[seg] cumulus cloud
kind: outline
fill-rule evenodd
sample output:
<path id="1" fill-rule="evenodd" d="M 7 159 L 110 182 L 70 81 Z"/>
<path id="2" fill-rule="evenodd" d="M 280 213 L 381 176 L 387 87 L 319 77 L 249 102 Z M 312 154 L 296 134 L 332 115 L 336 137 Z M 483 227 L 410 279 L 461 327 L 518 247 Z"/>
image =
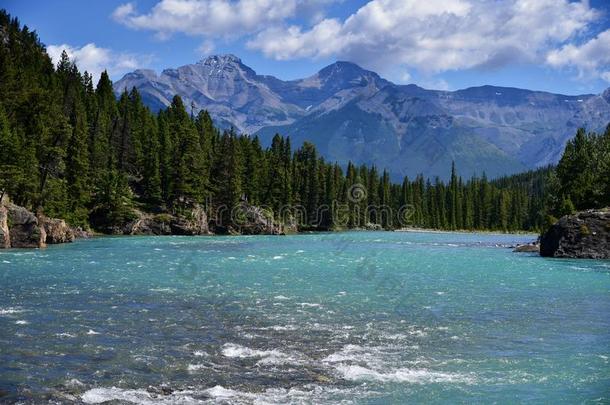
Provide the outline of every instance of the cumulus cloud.
<path id="1" fill-rule="evenodd" d="M 148 13 L 138 14 L 133 3 L 127 3 L 117 7 L 113 13 L 113 18 L 120 23 L 134 29 L 150 30 L 156 33 L 159 38 L 165 39 L 178 32 L 190 35 L 200 35 L 212 37 L 233 37 L 260 30 L 264 26 L 282 21 L 289 17 L 293 16 L 297 9 L 297 0 L 241 0 L 234 2 L 223 0 L 160 0 Z"/>
<path id="2" fill-rule="evenodd" d="M 294 25 L 269 28 L 259 33 L 247 43 L 250 48 L 262 51 L 266 56 L 281 60 L 300 58 L 317 58 L 331 56 L 351 60 L 372 68 L 382 69 L 389 65 L 403 65 L 431 75 L 444 71 L 474 68 L 493 68 L 516 62 L 543 62 L 549 50 L 577 36 L 599 17 L 599 13 L 586 2 L 572 2 L 568 0 L 505 0 L 492 2 L 483 0 L 438 0 L 433 2 L 417 0 L 372 0 L 344 20 L 326 18 L 309 28 Z"/>
<path id="3" fill-rule="evenodd" d="M 599 77 L 608 82 L 610 82 L 610 65 L 610 29 L 604 31 L 580 45 L 571 44 L 567 44 L 559 49 L 549 52 L 546 60 L 551 66 L 560 67 L 566 67 L 576 69 L 580 78 L 586 79 Z"/>
<path id="4" fill-rule="evenodd" d="M 106 48 L 99 47 L 93 43 L 89 43 L 81 47 L 72 46 L 67 44 L 55 45 L 51 45 L 47 46 L 47 52 L 55 65 L 59 62 L 62 52 L 66 51 L 71 61 L 75 62 L 81 72 L 86 71 L 93 75 L 94 81 L 98 80 L 101 73 L 106 69 L 111 76 L 127 72 L 142 66 L 142 64 L 146 64 L 148 57 L 138 57 L 132 54 L 118 53 Z"/>
<path id="5" fill-rule="evenodd" d="M 140 10 L 131 2 L 120 5 L 113 12 L 114 20 L 132 29 L 152 31 L 159 39 L 169 39 L 175 32 L 201 37 L 200 53 L 208 53 L 214 50 L 214 40 L 245 39 L 246 46 L 276 60 L 329 58 L 349 60 L 382 72 L 406 70 L 431 80 L 443 72 L 470 69 L 494 69 L 521 63 L 575 69 L 581 78 L 591 76 L 607 79 L 610 75 L 608 30 L 587 41 L 603 13 L 590 6 L 589 0 L 371 0 L 345 18 L 327 18 L 324 13 L 330 4 L 346 0 L 158 0 L 150 9 Z"/>

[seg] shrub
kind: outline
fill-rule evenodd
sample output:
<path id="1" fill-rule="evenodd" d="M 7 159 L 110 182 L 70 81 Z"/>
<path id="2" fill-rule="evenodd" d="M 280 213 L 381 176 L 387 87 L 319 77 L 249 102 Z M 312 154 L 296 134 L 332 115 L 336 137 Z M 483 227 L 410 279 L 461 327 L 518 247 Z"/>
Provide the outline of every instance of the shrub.
<path id="1" fill-rule="evenodd" d="M 580 227 L 580 234 L 586 236 L 591 234 L 591 233 L 587 225 L 585 224 L 581 224 Z"/>
<path id="2" fill-rule="evenodd" d="M 170 223 L 172 218 L 173 217 L 169 214 L 164 213 L 160 214 L 155 215 L 154 220 L 157 222 L 166 223 Z"/>

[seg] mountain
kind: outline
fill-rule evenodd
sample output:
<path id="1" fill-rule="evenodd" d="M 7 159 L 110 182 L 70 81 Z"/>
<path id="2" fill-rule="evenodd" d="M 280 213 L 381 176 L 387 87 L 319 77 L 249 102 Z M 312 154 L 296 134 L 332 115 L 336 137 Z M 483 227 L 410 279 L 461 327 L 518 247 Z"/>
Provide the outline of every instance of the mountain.
<path id="1" fill-rule="evenodd" d="M 453 160 L 462 174 L 467 176 L 476 173 L 496 177 L 557 162 L 565 144 L 581 126 L 591 130 L 602 130 L 610 121 L 610 89 L 599 95 L 570 96 L 512 88 L 484 86 L 455 91 L 428 90 L 414 85 L 396 85 L 350 62 L 337 62 L 304 79 L 286 81 L 270 76 L 258 74 L 233 55 L 214 55 L 190 65 L 165 70 L 159 75 L 150 70 L 137 70 L 126 75 L 114 85 L 117 93 L 135 86 L 140 92 L 145 103 L 154 111 L 168 106 L 174 94 L 179 94 L 194 110 L 207 109 L 220 127 L 234 127 L 243 132 L 259 135 L 263 143 L 269 143 L 275 133 L 290 136 L 294 146 L 310 141 L 316 145 L 326 159 L 344 164 L 351 160 L 359 164 L 373 164 L 388 169 L 394 179 L 421 174 L 446 178 Z"/>

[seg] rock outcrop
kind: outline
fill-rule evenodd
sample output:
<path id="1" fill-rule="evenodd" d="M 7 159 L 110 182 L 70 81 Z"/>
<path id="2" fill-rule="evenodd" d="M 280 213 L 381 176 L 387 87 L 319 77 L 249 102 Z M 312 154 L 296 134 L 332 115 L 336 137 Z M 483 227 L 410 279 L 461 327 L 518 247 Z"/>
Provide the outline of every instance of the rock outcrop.
<path id="1" fill-rule="evenodd" d="M 75 238 L 75 234 L 72 228 L 70 228 L 64 220 L 44 217 L 41 217 L 40 220 L 46 233 L 46 243 L 51 244 L 68 243 L 73 242 Z"/>
<path id="2" fill-rule="evenodd" d="M 211 233 L 209 229 L 207 215 L 203 207 L 198 204 L 192 204 L 186 208 L 182 208 L 177 212 L 172 214 L 168 213 L 163 213 L 155 215 L 148 214 L 136 211 L 137 219 L 126 224 L 120 233 L 128 235 L 188 235 L 192 236 L 199 235 L 208 235 Z"/>
<path id="3" fill-rule="evenodd" d="M 264 234 L 269 235 L 280 235 L 285 233 L 283 227 L 275 221 L 272 214 L 259 207 L 250 205 L 246 203 L 243 203 L 233 209 L 231 215 L 233 224 L 230 228 L 230 232 L 233 233 L 245 235 L 260 235 Z"/>
<path id="4" fill-rule="evenodd" d="M 38 217 L 27 209 L 6 201 L 0 205 L 0 248 L 31 248 L 44 247 L 48 244 L 71 243 L 77 238 L 87 238 L 91 236 L 89 232 L 80 228 L 72 228 L 62 219 L 49 218 L 42 215 Z M 191 201 L 181 201 L 180 207 L 176 207 L 170 212 L 153 214 L 132 209 L 128 213 L 129 220 L 97 228 L 104 233 L 118 235 L 211 235 L 210 222 L 204 207 Z M 257 235 L 261 234 L 278 235 L 299 231 L 294 219 L 285 226 L 273 220 L 273 216 L 264 209 L 243 203 L 232 214 L 229 226 L 222 226 L 216 221 L 212 221 L 213 231 L 222 234 L 234 234 Z"/>
<path id="5" fill-rule="evenodd" d="M 23 207 L 10 203 L 6 205 L 8 213 L 8 225 L 10 237 L 10 247 L 17 248 L 25 248 L 46 247 L 46 232 L 43 226 L 40 226 L 38 219 L 34 214 Z"/>
<path id="6" fill-rule="evenodd" d="M 44 247 L 48 244 L 68 243 L 73 241 L 77 237 L 83 237 L 89 234 L 84 230 L 71 228 L 64 220 L 45 217 L 46 216 L 37 216 L 32 212 L 25 208 L 12 203 L 5 199 L 0 204 L 0 248 L 39 248 Z"/>
<path id="7" fill-rule="evenodd" d="M 191 208 L 181 215 L 176 215 L 170 223 L 172 234 L 181 235 L 206 235 L 210 234 L 207 215 L 203 207 L 198 204 L 194 204 Z"/>
<path id="8" fill-rule="evenodd" d="M 10 237 L 10 233 L 8 225 L 8 211 L 6 207 L 0 203 L 0 248 L 10 248 L 11 244 Z"/>
<path id="9" fill-rule="evenodd" d="M 610 207 L 605 209 L 584 211 L 573 215 L 564 216 L 555 224 L 550 227 L 541 237 L 540 254 L 546 257 L 577 258 L 602 259 L 610 259 Z"/>

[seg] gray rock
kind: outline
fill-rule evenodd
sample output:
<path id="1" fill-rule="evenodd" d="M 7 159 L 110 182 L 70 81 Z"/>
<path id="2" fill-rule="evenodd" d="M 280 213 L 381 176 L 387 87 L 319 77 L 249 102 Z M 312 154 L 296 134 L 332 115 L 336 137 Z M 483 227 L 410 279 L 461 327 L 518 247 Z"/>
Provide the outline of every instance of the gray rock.
<path id="1" fill-rule="evenodd" d="M 46 238 L 45 242 L 49 244 L 70 243 L 74 241 L 75 237 L 73 229 L 68 226 L 64 220 L 60 219 L 41 217 L 40 220 L 42 222 L 44 229 L 46 233 Z"/>
<path id="2" fill-rule="evenodd" d="M 167 215 L 168 219 L 166 219 L 164 213 L 156 216 L 145 216 L 126 226 L 126 233 L 132 235 L 168 235 L 172 234 L 170 224 L 171 216 Z"/>
<path id="3" fill-rule="evenodd" d="M 8 210 L 4 205 L 0 204 L 0 248 L 10 248 L 11 244 L 10 237 L 10 233 L 8 225 Z"/>
<path id="4" fill-rule="evenodd" d="M 272 214 L 259 207 L 250 205 L 246 203 L 242 203 L 233 210 L 232 217 L 233 223 L 229 232 L 233 233 L 247 235 L 259 235 L 263 234 L 270 235 L 277 235 L 286 234 L 281 224 L 275 221 Z"/>
<path id="5" fill-rule="evenodd" d="M 540 252 L 540 245 L 536 243 L 529 243 L 531 244 L 526 244 L 518 245 L 514 248 L 513 252 L 524 253 L 536 253 Z"/>
<path id="6" fill-rule="evenodd" d="M 131 235 L 210 235 L 207 216 L 205 211 L 201 205 L 194 203 L 188 203 L 174 213 L 163 213 L 155 215 L 148 214 L 136 211 L 138 219 L 124 225 L 121 233 Z"/>
<path id="7" fill-rule="evenodd" d="M 540 255 L 547 257 L 578 258 L 603 259 L 610 259 L 610 207 L 605 209 L 584 211 L 576 214 L 562 217 L 557 223 L 553 225 L 541 236 Z"/>
<path id="8" fill-rule="evenodd" d="M 194 204 L 188 209 L 184 210 L 181 214 L 175 215 L 170 223 L 170 227 L 173 234 L 180 235 L 206 235 L 210 234 L 207 215 L 203 207 L 198 204 Z"/>
<path id="9" fill-rule="evenodd" d="M 8 209 L 8 221 L 10 236 L 10 243 L 12 248 L 25 248 L 46 247 L 46 233 L 44 227 L 40 226 L 38 219 L 33 213 L 22 207 L 9 203 L 7 207 Z"/>
<path id="10" fill-rule="evenodd" d="M 87 239 L 91 237 L 92 237 L 92 233 L 86 230 L 81 227 L 74 227 L 70 229 L 75 238 L 82 239 Z"/>

